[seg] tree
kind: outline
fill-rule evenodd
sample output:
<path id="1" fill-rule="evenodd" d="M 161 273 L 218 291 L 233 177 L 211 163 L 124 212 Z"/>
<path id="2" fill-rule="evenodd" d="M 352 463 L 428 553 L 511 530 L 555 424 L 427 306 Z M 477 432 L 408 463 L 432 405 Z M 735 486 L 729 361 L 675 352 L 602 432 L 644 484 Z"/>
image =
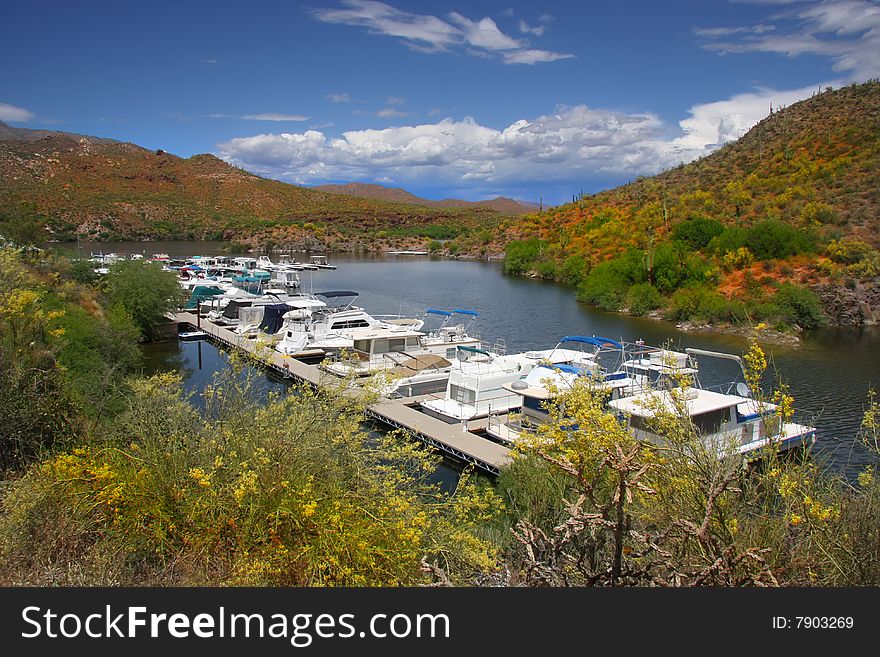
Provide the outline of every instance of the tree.
<path id="1" fill-rule="evenodd" d="M 183 303 L 185 295 L 179 285 L 173 272 L 163 271 L 160 265 L 142 260 L 122 260 L 113 264 L 105 278 L 107 293 L 111 305 L 119 304 L 129 313 L 145 337 L 152 338 L 156 336 L 157 327 L 163 320 L 164 314 L 173 311 Z"/>

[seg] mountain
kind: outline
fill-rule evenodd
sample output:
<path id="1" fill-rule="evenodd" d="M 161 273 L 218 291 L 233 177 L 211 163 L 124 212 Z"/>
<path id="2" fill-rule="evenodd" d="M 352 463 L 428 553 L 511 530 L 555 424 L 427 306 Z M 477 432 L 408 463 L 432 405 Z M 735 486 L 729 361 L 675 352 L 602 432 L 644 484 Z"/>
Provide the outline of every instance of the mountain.
<path id="1" fill-rule="evenodd" d="M 676 320 L 810 327 L 820 324 L 822 311 L 829 324 L 880 324 L 880 82 L 874 81 L 816 93 L 810 98 L 771 113 L 738 140 L 697 161 L 539 213 L 503 221 L 492 245 L 506 245 L 505 270 L 579 284 L 579 298 L 609 310 L 627 309 L 637 315 L 656 311 Z"/>
<path id="2" fill-rule="evenodd" d="M 418 197 L 400 188 L 392 188 L 373 184 L 355 183 L 333 184 L 320 185 L 313 188 L 321 191 L 377 200 L 414 204 L 438 208 L 465 207 L 486 207 L 507 214 L 524 214 L 538 210 L 538 204 L 516 200 L 500 196 L 494 199 L 473 202 L 456 199 L 430 200 Z"/>
<path id="3" fill-rule="evenodd" d="M 874 81 L 823 92 L 767 116 L 739 139 L 694 162 L 559 206 L 521 221 L 506 222 L 511 236 L 518 234 L 553 238 L 552 233 L 566 230 L 570 246 L 590 254 L 596 262 L 627 243 L 635 244 L 644 239 L 649 229 L 654 238 L 662 239 L 677 223 L 694 216 L 712 217 L 726 225 L 747 226 L 768 217 L 802 228 L 809 227 L 826 236 L 849 236 L 880 246 L 880 82 Z M 624 242 L 607 242 L 605 233 L 617 227 Z"/>
<path id="4" fill-rule="evenodd" d="M 49 237 L 71 239 L 75 236 L 96 239 L 211 238 L 278 241 L 319 237 L 325 245 L 370 247 L 369 235 L 383 230 L 388 237 L 421 238 L 455 236 L 473 229 L 495 226 L 502 216 L 498 211 L 478 206 L 463 208 L 431 208 L 419 205 L 346 196 L 265 179 L 232 166 L 207 153 L 184 159 L 161 150 L 151 151 L 134 144 L 61 132 L 16 128 L 0 123 L 0 213 L 17 213 L 23 201 L 30 204 L 35 215 L 44 217 Z"/>

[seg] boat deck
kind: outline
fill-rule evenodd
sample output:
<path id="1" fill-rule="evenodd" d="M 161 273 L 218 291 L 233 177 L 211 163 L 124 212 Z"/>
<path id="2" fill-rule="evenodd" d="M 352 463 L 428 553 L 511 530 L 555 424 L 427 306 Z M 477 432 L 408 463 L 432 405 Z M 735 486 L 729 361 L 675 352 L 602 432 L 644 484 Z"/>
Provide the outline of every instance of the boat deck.
<path id="1" fill-rule="evenodd" d="M 498 474 L 501 468 L 510 461 L 510 449 L 473 433 L 470 429 L 479 430 L 485 429 L 486 421 L 473 420 L 468 423 L 450 424 L 421 412 L 412 407 L 420 401 L 418 397 L 385 399 L 367 407 L 366 415 L 394 427 L 406 430 L 417 438 L 447 454 L 474 465 L 491 474 Z M 311 365 L 269 349 L 258 354 L 255 341 L 206 320 L 201 320 L 193 313 L 181 312 L 172 317 L 179 324 L 195 328 L 208 334 L 209 338 L 229 347 L 242 350 L 259 357 L 266 366 L 285 377 L 315 386 L 327 385 L 329 375 L 325 373 L 316 365 Z"/>

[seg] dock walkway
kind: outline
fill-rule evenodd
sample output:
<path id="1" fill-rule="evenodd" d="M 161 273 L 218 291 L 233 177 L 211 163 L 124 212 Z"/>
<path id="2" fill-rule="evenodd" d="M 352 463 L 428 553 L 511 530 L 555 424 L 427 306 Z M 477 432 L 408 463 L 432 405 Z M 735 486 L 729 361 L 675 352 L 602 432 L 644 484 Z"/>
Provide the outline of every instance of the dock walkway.
<path id="1" fill-rule="evenodd" d="M 421 412 L 412 407 L 415 400 L 408 398 L 393 399 L 384 399 L 369 406 L 366 411 L 368 416 L 391 426 L 406 430 L 417 438 L 447 454 L 474 465 L 491 474 L 498 474 L 501 468 L 510 461 L 510 449 L 470 432 L 466 423 L 450 424 Z M 325 375 L 316 365 L 310 365 L 272 350 L 259 355 L 267 367 L 283 376 L 314 386 L 321 386 Z M 212 339 L 229 347 L 242 350 L 255 355 L 257 350 L 255 341 L 204 319 L 200 321 L 195 313 L 181 312 L 173 316 L 175 322 L 202 330 Z M 473 421 L 470 426 L 474 428 L 484 428 L 485 422 Z"/>

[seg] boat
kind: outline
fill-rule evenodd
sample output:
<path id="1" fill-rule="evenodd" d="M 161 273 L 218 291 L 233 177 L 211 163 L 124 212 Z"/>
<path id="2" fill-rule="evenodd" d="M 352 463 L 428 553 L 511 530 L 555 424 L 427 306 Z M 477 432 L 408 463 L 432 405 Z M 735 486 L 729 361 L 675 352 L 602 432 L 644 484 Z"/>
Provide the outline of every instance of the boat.
<path id="1" fill-rule="evenodd" d="M 179 332 L 178 335 L 179 340 L 186 341 L 198 340 L 207 338 L 209 336 L 206 332 L 199 330 L 193 331 L 187 331 Z"/>
<path id="2" fill-rule="evenodd" d="M 654 432 L 651 420 L 663 413 L 675 414 L 680 407 L 684 409 L 701 439 L 709 447 L 723 454 L 732 450 L 746 456 L 754 456 L 772 443 L 781 453 L 799 447 L 809 448 L 815 441 L 816 428 L 793 422 L 781 422 L 776 414 L 777 406 L 746 396 L 687 386 L 688 387 L 648 392 L 610 402 L 610 407 L 623 416 L 632 435 L 638 439 L 663 444 L 666 439 Z"/>
<path id="3" fill-rule="evenodd" d="M 386 251 L 385 254 L 397 256 L 398 255 L 410 256 L 423 255 L 427 255 L 430 253 L 427 251 L 413 250 L 393 250 L 391 251 Z"/>
<path id="4" fill-rule="evenodd" d="M 337 266 L 329 264 L 328 260 L 326 255 L 312 255 L 310 258 L 310 263 L 319 269 L 333 270 L 337 269 Z"/>
<path id="5" fill-rule="evenodd" d="M 482 347 L 481 341 L 475 330 L 475 324 L 479 313 L 473 310 L 457 309 L 450 311 L 430 308 L 425 311 L 422 326 L 428 325 L 420 341 L 422 347 L 424 351 L 441 355 L 448 359 L 456 358 L 457 348 L 463 346 L 478 348 Z M 438 326 L 431 327 L 429 321 L 433 317 L 443 318 Z M 453 323 L 457 318 L 465 318 L 463 322 Z"/>
<path id="6" fill-rule="evenodd" d="M 335 359 L 323 365 L 325 370 L 342 377 L 353 376 L 357 377 L 366 376 L 384 370 L 390 370 L 397 366 L 406 358 L 411 358 L 417 355 L 430 353 L 421 348 L 420 339 L 423 335 L 420 331 L 401 326 L 384 325 L 373 327 L 346 330 L 340 337 L 351 341 L 351 347 L 339 348 Z"/>
<path id="7" fill-rule="evenodd" d="M 321 304 L 295 310 L 285 315 L 279 342 L 274 347 L 281 353 L 288 355 L 323 353 L 333 353 L 354 347 L 354 341 L 350 334 L 353 330 L 388 327 L 418 330 L 424 325 L 421 320 L 393 315 L 382 315 L 374 316 L 354 304 L 359 295 L 357 291 L 341 290 L 316 293 L 314 297 L 322 301 Z"/>
<path id="8" fill-rule="evenodd" d="M 500 355 L 485 350 L 459 346 L 459 353 L 477 354 L 465 360 L 460 360 L 459 365 L 450 370 L 444 397 L 424 401 L 420 404 L 422 411 L 451 423 L 486 417 L 491 414 L 505 413 L 522 405 L 522 396 L 509 385 L 526 377 L 536 368 L 542 366 L 566 366 L 586 372 L 596 372 L 599 366 L 593 353 L 556 347 L 552 349 L 534 350 L 516 354 Z"/>
<path id="9" fill-rule="evenodd" d="M 584 368 L 575 363 L 543 363 L 523 378 L 503 385 L 506 391 L 520 396 L 520 412 L 514 415 L 490 414 L 487 429 L 489 436 L 506 443 L 513 443 L 525 432 L 534 433 L 537 427 L 549 421 L 548 404 L 555 394 L 569 391 L 578 382 L 600 391 L 607 397 L 608 401 L 634 395 L 649 389 L 651 385 L 665 384 L 666 378 L 681 370 L 670 363 L 688 362 L 687 355 L 647 346 L 640 342 L 630 343 L 599 336 L 566 335 L 560 339 L 557 349 L 565 345 L 576 345 L 590 353 L 598 367 Z"/>

